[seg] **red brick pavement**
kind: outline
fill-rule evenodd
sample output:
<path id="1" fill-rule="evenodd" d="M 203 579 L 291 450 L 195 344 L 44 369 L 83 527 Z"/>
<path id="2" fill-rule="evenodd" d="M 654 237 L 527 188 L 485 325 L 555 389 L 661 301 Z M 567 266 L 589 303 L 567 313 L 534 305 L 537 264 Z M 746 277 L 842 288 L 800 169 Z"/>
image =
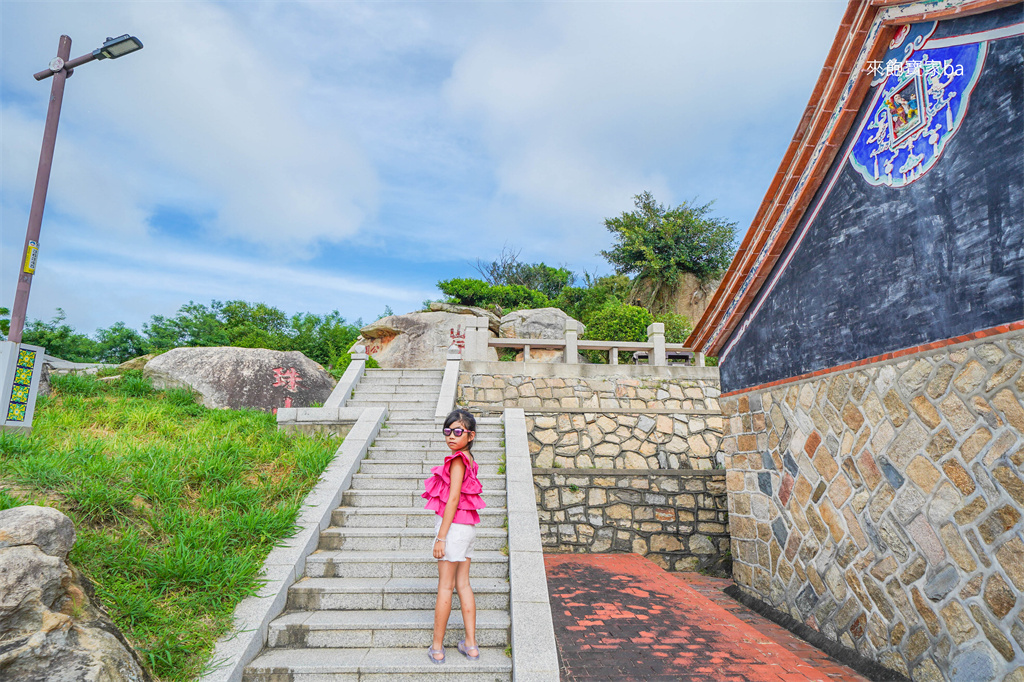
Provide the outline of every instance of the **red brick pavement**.
<path id="1" fill-rule="evenodd" d="M 632 680 L 650 682 L 796 682 L 817 681 L 862 682 L 866 679 L 720 592 L 730 581 L 718 581 L 693 574 L 671 574 L 636 554 L 544 555 L 563 682 Z"/>

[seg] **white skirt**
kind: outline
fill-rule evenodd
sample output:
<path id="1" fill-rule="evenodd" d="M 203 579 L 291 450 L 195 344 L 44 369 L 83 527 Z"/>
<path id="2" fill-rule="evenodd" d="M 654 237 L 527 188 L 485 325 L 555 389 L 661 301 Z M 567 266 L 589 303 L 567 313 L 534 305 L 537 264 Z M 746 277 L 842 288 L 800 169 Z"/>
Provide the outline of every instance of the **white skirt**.
<path id="1" fill-rule="evenodd" d="M 445 554 L 442 561 L 460 562 L 472 559 L 476 536 L 476 525 L 451 523 L 447 535 L 445 544 Z M 434 530 L 436 538 L 442 522 L 442 516 L 437 516 Z M 433 548 L 433 543 L 431 543 L 431 553 Z"/>

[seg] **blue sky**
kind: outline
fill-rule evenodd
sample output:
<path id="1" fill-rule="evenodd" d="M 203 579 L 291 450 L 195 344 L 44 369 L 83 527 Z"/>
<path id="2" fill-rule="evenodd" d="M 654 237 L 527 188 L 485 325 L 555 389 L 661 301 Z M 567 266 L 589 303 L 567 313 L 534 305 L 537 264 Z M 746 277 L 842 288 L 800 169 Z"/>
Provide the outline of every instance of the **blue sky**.
<path id="1" fill-rule="evenodd" d="M 505 245 L 521 250 L 520 259 L 604 274 L 612 271 L 598 253 L 612 244 L 602 219 L 632 209 L 632 196 L 649 189 L 661 203 L 716 200 L 716 213 L 747 228 L 798 123 L 846 5 L 845 1 L 571 2 L 61 2 L 0 0 L 0 305 L 11 307 L 50 87 L 31 78 L 53 58 L 61 32 L 73 37 L 72 57 L 97 48 L 106 37 L 129 32 L 144 41 L 145 50 L 118 60 L 85 64 L 67 84 L 28 317 L 49 319 L 60 306 L 77 329 L 88 332 L 121 320 L 138 329 L 153 314 L 172 314 L 183 302 L 240 299 L 266 302 L 290 313 L 339 311 L 349 319 L 373 320 L 387 307 L 404 313 L 439 295 L 436 280 L 475 274 L 473 263 L 495 259 Z"/>

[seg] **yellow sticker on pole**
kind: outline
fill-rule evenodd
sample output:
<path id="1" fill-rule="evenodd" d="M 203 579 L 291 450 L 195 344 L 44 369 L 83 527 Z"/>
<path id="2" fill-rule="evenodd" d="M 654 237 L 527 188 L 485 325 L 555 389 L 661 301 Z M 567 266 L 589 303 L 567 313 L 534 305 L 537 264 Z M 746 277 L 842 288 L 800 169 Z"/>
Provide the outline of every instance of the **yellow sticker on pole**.
<path id="1" fill-rule="evenodd" d="M 34 274 L 36 266 L 38 250 L 38 244 L 34 241 L 29 241 L 23 271 L 29 274 Z"/>

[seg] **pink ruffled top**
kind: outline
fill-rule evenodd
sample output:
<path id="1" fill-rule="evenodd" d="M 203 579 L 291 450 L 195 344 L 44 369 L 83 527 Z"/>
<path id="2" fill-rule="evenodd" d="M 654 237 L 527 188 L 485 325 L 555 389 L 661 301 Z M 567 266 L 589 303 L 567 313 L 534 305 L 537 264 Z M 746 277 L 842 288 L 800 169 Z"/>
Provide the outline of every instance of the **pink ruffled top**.
<path id="1" fill-rule="evenodd" d="M 450 492 L 451 479 L 450 472 L 451 462 L 457 457 L 461 457 L 465 465 L 465 472 L 461 488 L 460 500 L 452 523 L 474 525 L 479 523 L 480 518 L 477 510 L 482 509 L 486 506 L 481 497 L 482 485 L 477 474 L 479 465 L 462 451 L 455 451 L 446 456 L 443 464 L 433 468 L 431 476 L 425 480 L 425 492 L 420 496 L 427 500 L 426 509 L 434 511 L 442 517 Z"/>

